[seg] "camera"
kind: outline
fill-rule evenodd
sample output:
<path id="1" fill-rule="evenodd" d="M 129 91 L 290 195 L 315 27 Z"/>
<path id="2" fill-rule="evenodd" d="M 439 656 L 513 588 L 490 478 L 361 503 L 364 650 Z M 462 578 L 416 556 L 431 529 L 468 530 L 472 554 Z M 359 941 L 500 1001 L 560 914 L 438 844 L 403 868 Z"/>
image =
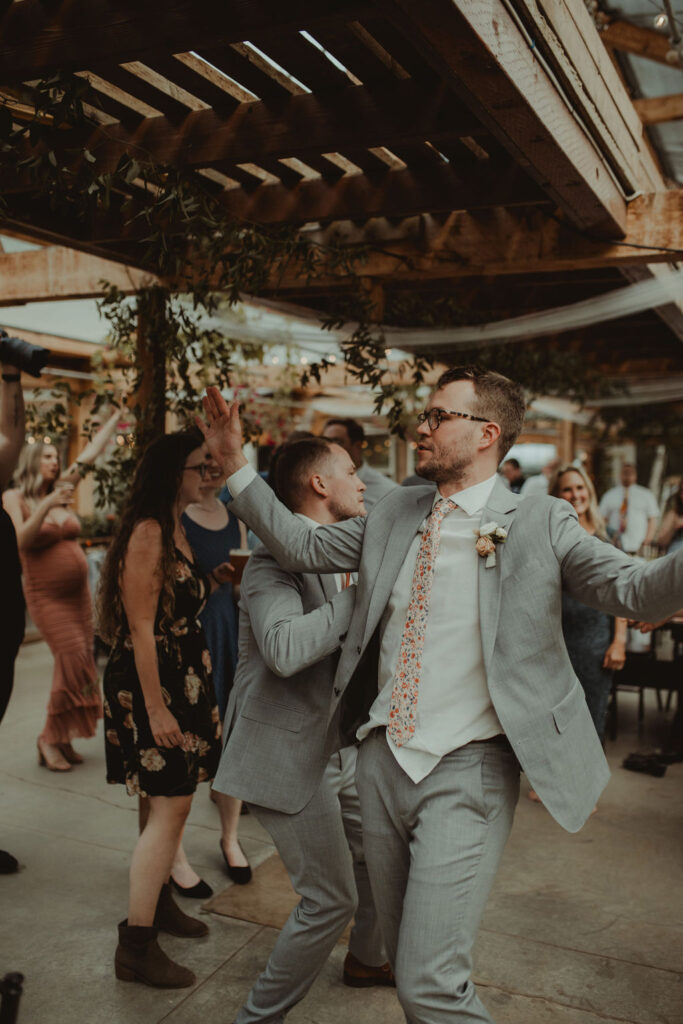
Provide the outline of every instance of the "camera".
<path id="1" fill-rule="evenodd" d="M 30 344 L 17 337 L 10 337 L 5 330 L 0 329 L 0 362 L 8 364 L 35 377 L 39 376 L 49 357 L 49 350 L 42 347 Z"/>

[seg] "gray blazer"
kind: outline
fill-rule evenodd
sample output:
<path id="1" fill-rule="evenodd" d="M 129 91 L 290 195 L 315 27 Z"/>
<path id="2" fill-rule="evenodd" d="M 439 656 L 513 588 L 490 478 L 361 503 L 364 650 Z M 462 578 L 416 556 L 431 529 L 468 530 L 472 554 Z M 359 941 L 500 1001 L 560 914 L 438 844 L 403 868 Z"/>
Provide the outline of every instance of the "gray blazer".
<path id="1" fill-rule="evenodd" d="M 567 831 L 577 831 L 588 817 L 609 777 L 607 764 L 563 641 L 561 623 L 561 594 L 563 588 L 583 603 L 615 615 L 657 621 L 683 607 L 683 551 L 649 563 L 638 562 L 582 530 L 569 503 L 542 495 L 522 502 L 497 480 L 481 521 L 494 521 L 509 531 L 506 543 L 497 548 L 496 568 L 485 568 L 485 558 L 480 559 L 479 580 L 480 625 L 488 684 L 494 707 L 524 771 L 550 813 Z M 283 507 L 264 483 L 257 478 L 233 502 L 233 512 L 251 526 L 282 564 L 292 570 L 359 570 L 357 599 L 336 674 L 333 705 L 346 693 L 346 702 L 370 704 L 377 692 L 376 657 L 378 627 L 396 579 L 415 534 L 430 511 L 434 496 L 433 487 L 396 488 L 363 518 L 312 530 Z"/>
<path id="2" fill-rule="evenodd" d="M 241 584 L 238 664 L 225 718 L 226 742 L 213 786 L 220 791 L 262 806 L 287 813 L 297 813 L 308 803 L 320 782 L 331 752 L 338 746 L 338 731 L 329 725 L 334 677 L 338 661 L 338 651 L 349 626 L 356 590 L 354 585 L 339 593 L 333 575 L 298 574 L 283 570 L 263 546 L 257 547 L 247 564 Z"/>

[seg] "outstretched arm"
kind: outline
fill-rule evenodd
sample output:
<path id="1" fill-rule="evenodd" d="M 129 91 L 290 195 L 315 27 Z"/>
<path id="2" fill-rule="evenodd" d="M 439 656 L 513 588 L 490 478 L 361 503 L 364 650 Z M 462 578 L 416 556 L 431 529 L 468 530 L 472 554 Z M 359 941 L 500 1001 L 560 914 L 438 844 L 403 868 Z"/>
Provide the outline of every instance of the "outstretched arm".
<path id="1" fill-rule="evenodd" d="M 118 423 L 121 417 L 121 412 L 117 409 L 97 432 L 75 461 L 71 464 L 61 476 L 61 480 L 70 483 L 74 486 L 82 479 L 81 465 L 92 465 L 103 451 L 115 432 Z"/>

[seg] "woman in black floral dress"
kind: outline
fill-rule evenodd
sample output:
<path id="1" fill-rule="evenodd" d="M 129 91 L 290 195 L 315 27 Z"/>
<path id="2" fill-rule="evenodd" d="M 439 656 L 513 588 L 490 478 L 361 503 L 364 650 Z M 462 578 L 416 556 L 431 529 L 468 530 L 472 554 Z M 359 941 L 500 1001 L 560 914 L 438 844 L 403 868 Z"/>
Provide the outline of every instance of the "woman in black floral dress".
<path id="1" fill-rule="evenodd" d="M 199 489 L 206 470 L 206 450 L 199 433 L 193 429 L 158 439 L 144 452 L 103 569 L 99 598 L 99 631 L 113 646 L 104 677 L 107 781 L 125 784 L 129 794 L 149 797 L 150 815 L 134 850 L 130 872 L 129 917 L 121 923 L 115 961 L 116 977 L 163 987 L 185 987 L 195 982 L 192 972 L 168 959 L 156 942 L 158 930 L 195 938 L 207 933 L 206 925 L 182 913 L 172 900 L 167 879 L 198 782 L 212 779 L 221 753 L 220 722 L 212 685 L 210 657 L 198 617 L 212 588 L 230 579 L 232 567 L 225 563 L 214 570 L 210 582 L 197 569 L 179 518 L 188 503 L 199 499 Z"/>

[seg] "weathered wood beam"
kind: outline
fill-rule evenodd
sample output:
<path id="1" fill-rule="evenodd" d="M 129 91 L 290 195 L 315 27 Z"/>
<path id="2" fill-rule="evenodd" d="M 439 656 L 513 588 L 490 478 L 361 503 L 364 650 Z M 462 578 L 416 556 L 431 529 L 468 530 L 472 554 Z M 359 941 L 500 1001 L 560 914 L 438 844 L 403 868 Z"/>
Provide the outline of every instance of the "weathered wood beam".
<path id="1" fill-rule="evenodd" d="M 150 53 L 177 53 L 242 41 L 265 29 L 290 28 L 295 30 L 337 17 L 351 20 L 362 15 L 364 5 L 355 0 L 289 0 L 286 4 L 278 0 L 157 0 L 67 0 L 49 4 L 41 0 L 24 0 L 8 7 L 0 19 L 0 77 L 3 83 L 13 83 L 50 75 L 58 70 L 94 70 L 99 62 L 121 63 L 136 60 L 144 61 Z"/>
<path id="2" fill-rule="evenodd" d="M 49 246 L 42 249 L 9 253 L 0 253 L 0 307 L 29 302 L 102 296 L 103 292 L 102 281 L 112 284 L 125 294 L 130 294 L 140 288 L 159 283 L 159 279 L 150 273 L 68 248 Z"/>
<path id="3" fill-rule="evenodd" d="M 221 116 L 211 109 L 188 112 L 179 123 L 164 117 L 144 118 L 131 128 L 118 124 L 96 128 L 90 135 L 76 139 L 73 133 L 64 133 L 63 149 L 73 148 L 76 141 L 85 144 L 96 159 L 98 172 L 106 172 L 116 167 L 122 155 L 127 153 L 142 162 L 201 168 L 291 157 L 302 159 L 328 152 L 344 152 L 345 148 L 398 146 L 428 139 L 438 145 L 440 137 L 454 138 L 481 133 L 481 125 L 468 109 L 455 102 L 450 92 L 442 86 L 429 91 L 408 80 L 381 87 L 350 86 L 321 95 L 311 94 L 293 95 L 277 106 L 262 102 L 240 104 L 229 116 Z"/>
<path id="4" fill-rule="evenodd" d="M 311 221 L 362 221 L 372 217 L 405 217 L 426 212 L 449 212 L 456 209 L 471 210 L 496 206 L 547 204 L 548 200 L 538 186 L 516 167 L 483 169 L 478 182 L 459 180 L 448 165 L 415 171 L 388 171 L 381 179 L 372 179 L 364 175 L 348 175 L 331 184 L 321 180 L 304 181 L 292 189 L 280 185 L 263 185 L 251 192 L 240 189 L 225 191 L 220 198 L 221 204 L 232 217 L 261 223 L 286 223 L 301 224 Z"/>
<path id="5" fill-rule="evenodd" d="M 637 26 L 625 21 L 617 19 L 611 22 L 605 29 L 600 32 L 600 37 L 606 46 L 612 49 L 646 58 L 672 67 L 667 55 L 672 49 L 671 44 L 665 35 L 648 28 Z"/>
<path id="6" fill-rule="evenodd" d="M 377 0 L 377 7 L 403 29 L 434 68 L 560 206 L 577 227 L 611 237 L 621 235 L 626 225 L 626 201 L 607 168 L 601 153 L 577 119 L 530 46 L 529 42 L 503 0 L 492 0 L 484 5 L 478 0 L 422 0 L 418 6 L 411 0 Z"/>
<path id="7" fill-rule="evenodd" d="M 644 125 L 663 123 L 683 119 L 683 93 L 672 95 L 634 100 L 633 104 Z"/>
<path id="8" fill-rule="evenodd" d="M 336 222 L 317 232 L 306 232 L 306 237 L 324 247 L 332 244 L 369 247 L 357 270 L 363 276 L 415 282 L 480 276 L 533 274 L 672 262 L 683 257 L 683 189 L 640 196 L 629 205 L 625 237 L 606 241 L 583 234 L 537 207 L 513 210 L 499 207 L 482 211 L 453 213 L 441 223 L 428 216 L 407 219 L 403 239 L 400 230 L 393 228 L 389 239 L 383 232 L 384 221 L 370 221 L 358 227 L 348 221 Z M 307 280 L 303 269 L 292 261 L 282 275 L 279 271 L 273 274 L 273 287 L 279 291 L 348 288 L 352 283 L 339 268 Z M 109 232 L 102 237 L 113 241 L 99 242 L 90 237 L 68 238 L 63 227 L 61 241 L 110 260 L 133 263 L 137 249 L 131 241 L 121 241 Z M 27 222 L 10 221 L 9 229 L 32 231 Z M 40 228 L 33 231 L 35 237 L 46 238 L 49 230 L 43 221 Z M 49 236 L 52 242 L 59 240 L 55 229 Z"/>

